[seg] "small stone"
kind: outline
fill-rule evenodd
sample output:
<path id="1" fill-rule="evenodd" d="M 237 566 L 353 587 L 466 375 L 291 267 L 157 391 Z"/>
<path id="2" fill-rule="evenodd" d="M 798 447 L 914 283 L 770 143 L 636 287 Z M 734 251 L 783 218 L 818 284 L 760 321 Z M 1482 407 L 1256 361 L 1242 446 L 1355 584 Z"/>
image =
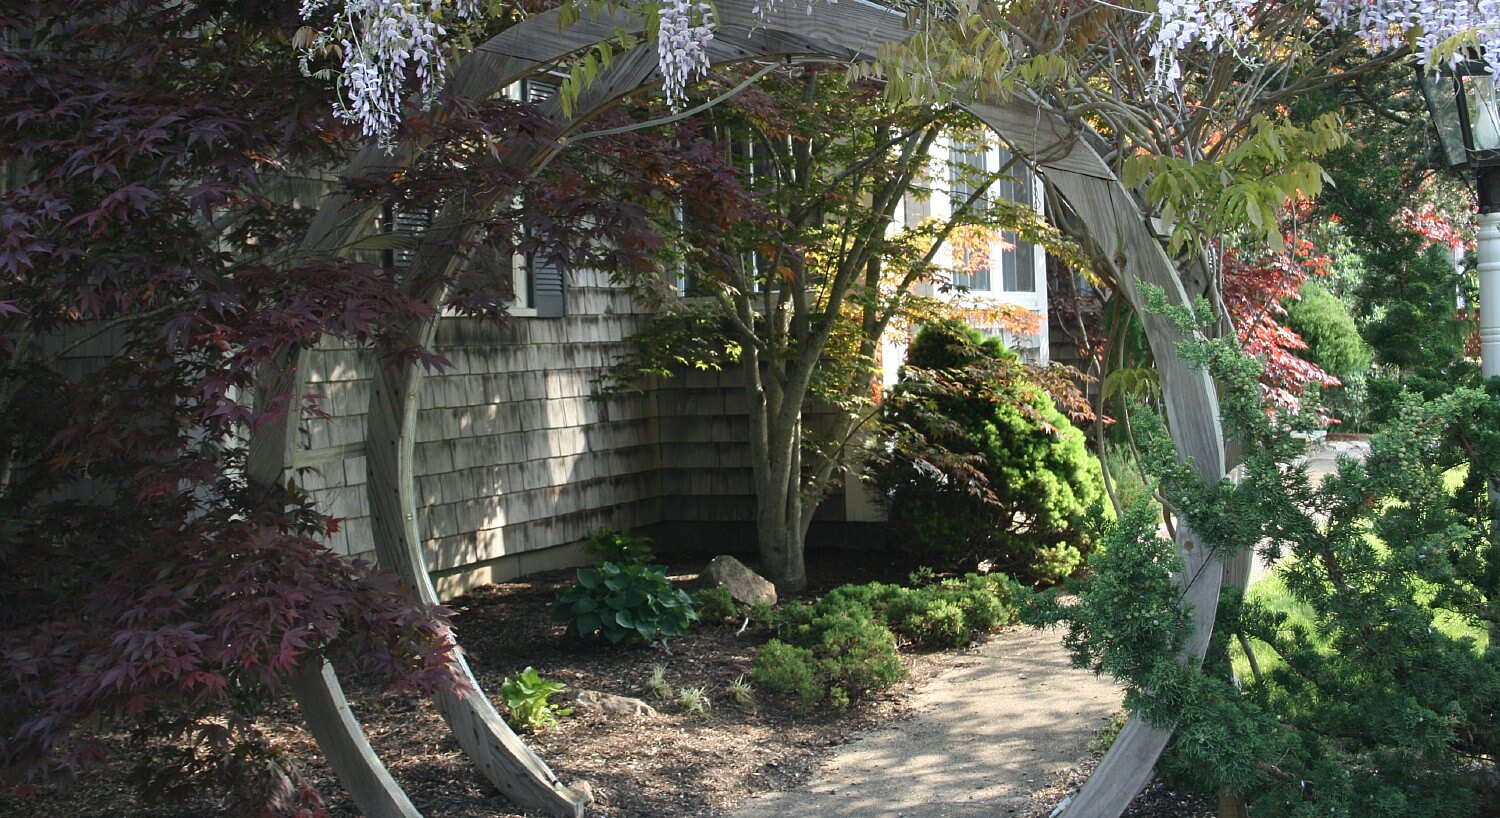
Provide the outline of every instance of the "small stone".
<path id="1" fill-rule="evenodd" d="M 621 717 L 654 718 L 659 714 L 653 707 L 639 699 L 590 690 L 578 690 L 565 695 L 575 708 L 584 711 L 596 711 L 610 717 Z"/>
<path id="2" fill-rule="evenodd" d="M 774 585 L 731 556 L 722 555 L 712 559 L 702 574 L 705 581 L 714 586 L 722 586 L 728 588 L 733 599 L 744 604 L 751 605 L 762 603 L 769 605 L 776 605 L 777 597 Z"/>

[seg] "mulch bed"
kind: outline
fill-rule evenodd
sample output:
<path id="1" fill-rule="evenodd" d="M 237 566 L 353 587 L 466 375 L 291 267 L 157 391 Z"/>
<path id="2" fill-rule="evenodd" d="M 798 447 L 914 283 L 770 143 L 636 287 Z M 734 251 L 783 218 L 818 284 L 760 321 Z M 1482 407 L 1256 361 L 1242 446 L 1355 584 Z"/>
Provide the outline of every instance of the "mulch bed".
<path id="1" fill-rule="evenodd" d="M 615 719 L 583 712 L 564 719 L 558 728 L 524 738 L 565 782 L 588 781 L 597 815 L 612 818 L 667 818 L 722 815 L 758 792 L 793 788 L 808 778 L 823 755 L 862 731 L 909 715 L 912 691 L 947 661 L 942 654 L 906 654 L 912 680 L 858 704 L 847 713 L 796 718 L 784 703 L 759 694 L 755 709 L 737 707 L 725 696 L 725 687 L 748 668 L 765 636 L 752 628 L 740 634 L 736 623 L 696 628 L 665 651 L 650 645 L 611 646 L 573 641 L 549 617 L 549 607 L 558 590 L 572 582 L 574 572 L 566 569 L 481 588 L 451 603 L 460 640 L 482 685 L 494 696 L 503 679 L 529 666 L 571 687 L 645 698 L 661 712 L 655 719 Z M 428 701 L 420 696 L 383 692 L 376 686 L 348 680 L 348 695 L 379 754 L 419 809 L 432 818 L 513 818 L 519 814 L 474 771 Z M 129 769 L 146 754 L 122 735 L 106 735 L 113 760 L 87 772 L 79 783 L 59 791 L 49 787 L 22 801 L 0 799 L 0 815 L 84 818 L 197 818 L 234 814 L 216 793 L 195 794 L 166 803 L 140 803 L 127 780 Z M 281 746 L 299 757 L 335 816 L 358 815 L 298 721 L 294 705 L 281 705 L 265 728 Z M 809 595 L 848 582 L 902 580 L 913 566 L 900 558 L 826 553 L 808 555 Z M 673 687 L 702 686 L 714 704 L 707 718 L 684 715 L 674 702 L 650 701 L 642 687 L 654 664 L 664 664 Z M 677 581 L 692 582 L 704 562 L 673 564 L 670 573 Z"/>
<path id="2" fill-rule="evenodd" d="M 587 781 L 595 799 L 591 813 L 599 818 L 704 818 L 727 815 L 739 804 L 761 792 L 793 789 L 808 779 L 830 748 L 849 742 L 861 732 L 911 715 L 914 692 L 949 663 L 952 654 L 903 653 L 912 675 L 908 681 L 855 705 L 848 713 L 796 717 L 786 704 L 759 693 L 755 709 L 737 707 L 724 694 L 729 683 L 748 669 L 765 636 L 752 628 L 740 634 L 736 623 L 696 628 L 666 650 L 646 645 L 608 646 L 569 639 L 548 612 L 556 593 L 574 580 L 572 569 L 484 587 L 452 602 L 455 625 L 480 684 L 494 696 L 503 679 L 530 665 L 575 690 L 594 690 L 646 699 L 661 713 L 655 719 L 614 719 L 594 713 L 576 713 L 551 730 L 523 737 L 565 782 Z M 420 696 L 387 692 L 368 682 L 346 680 L 347 693 L 378 752 L 419 810 L 431 818 L 518 818 L 522 816 L 475 772 L 427 699 Z M 217 793 L 198 793 L 161 803 L 141 803 L 127 779 L 132 766 L 150 756 L 121 733 L 102 736 L 112 751 L 111 761 L 88 771 L 78 783 L 61 790 L 47 786 L 23 801 L 0 796 L 0 815 L 45 818 L 206 818 L 236 814 Z M 902 581 L 915 565 L 894 556 L 825 552 L 808 555 L 809 597 L 848 582 Z M 264 727 L 280 746 L 303 760 L 308 778 L 322 793 L 334 817 L 358 816 L 299 721 L 292 703 L 280 704 Z M 1139 797 L 1127 815 L 1136 818 L 1212 818 L 1213 812 L 1202 799 L 1169 791 L 1157 782 Z M 702 686 L 714 703 L 708 717 L 686 716 L 674 702 L 650 700 L 642 685 L 656 663 L 666 666 L 673 687 Z M 1098 760 L 1091 757 L 1033 795 L 1035 807 L 1025 818 L 1044 818 L 1063 797 L 1076 790 Z M 680 561 L 669 572 L 676 581 L 692 584 L 704 562 Z"/>

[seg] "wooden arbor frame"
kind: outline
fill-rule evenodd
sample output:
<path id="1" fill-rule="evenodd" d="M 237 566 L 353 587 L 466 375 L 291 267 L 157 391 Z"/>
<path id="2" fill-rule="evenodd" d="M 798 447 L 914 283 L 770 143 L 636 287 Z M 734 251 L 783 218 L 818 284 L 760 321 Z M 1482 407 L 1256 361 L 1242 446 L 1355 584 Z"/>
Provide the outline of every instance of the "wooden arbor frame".
<path id="1" fill-rule="evenodd" d="M 1151 230 L 1137 201 L 1078 130 L 1023 99 L 967 106 L 1018 154 L 1029 158 L 1081 223 L 1096 262 L 1110 267 L 1132 305 L 1140 306 L 1142 283 L 1161 287 L 1172 304 L 1187 305 L 1193 291 Z M 378 560 L 404 577 L 424 602 L 439 601 L 428 574 L 417 520 L 413 465 L 417 409 L 423 369 L 377 371 L 367 416 L 368 496 Z M 713 64 L 782 59 L 867 60 L 883 43 L 905 39 L 911 33 L 900 14 L 863 0 L 813 4 L 783 3 L 764 20 L 751 12 L 756 0 L 718 0 L 719 27 L 708 51 Z M 471 693 L 440 695 L 436 703 L 469 757 L 501 792 L 524 808 L 562 816 L 582 816 L 585 798 L 564 784 L 507 728 L 461 658 L 460 670 L 473 685 Z M 644 20 L 620 11 L 559 28 L 556 12 L 541 13 L 482 44 L 459 63 L 448 90 L 459 99 L 487 99 L 514 82 L 623 32 L 641 34 Z M 419 813 L 379 760 L 348 706 L 334 670 L 325 662 L 310 661 L 292 684 L 311 730 L 360 811 L 371 818 L 416 818 Z M 1181 335 L 1165 318 L 1139 310 L 1158 365 L 1168 420 L 1179 454 L 1211 481 L 1225 476 L 1225 453 L 1214 384 L 1204 371 L 1184 361 L 1174 348 Z M 1083 788 L 1061 814 L 1070 818 L 1116 818 L 1147 781 L 1171 733 L 1132 718 Z M 1195 548 L 1192 531 L 1179 522 L 1176 545 L 1187 569 L 1178 578 L 1196 630 L 1181 660 L 1199 662 L 1206 651 L 1222 582 L 1244 583 L 1248 562 L 1227 566 L 1207 548 Z M 444 205 L 418 247 L 409 276 L 411 295 L 437 306 L 445 295 L 437 284 L 460 259 L 454 251 L 479 215 L 497 201 Z M 571 117 L 561 118 L 556 136 L 563 138 L 622 97 L 659 82 L 653 42 L 626 51 L 583 92 Z M 334 193 L 322 206 L 299 249 L 299 257 L 339 253 L 371 226 L 376 210 L 344 193 Z M 299 466 L 294 411 L 252 438 L 247 476 L 267 490 L 283 484 Z M 407 167 L 425 146 L 419 137 L 398 144 L 393 152 L 368 145 L 343 172 L 344 179 L 376 180 Z M 305 392 L 304 350 L 296 350 L 263 384 L 267 399 L 294 401 Z M 496 158 L 535 171 L 549 158 L 549 150 L 522 146 Z M 437 318 L 406 328 L 412 339 L 430 345 Z"/>

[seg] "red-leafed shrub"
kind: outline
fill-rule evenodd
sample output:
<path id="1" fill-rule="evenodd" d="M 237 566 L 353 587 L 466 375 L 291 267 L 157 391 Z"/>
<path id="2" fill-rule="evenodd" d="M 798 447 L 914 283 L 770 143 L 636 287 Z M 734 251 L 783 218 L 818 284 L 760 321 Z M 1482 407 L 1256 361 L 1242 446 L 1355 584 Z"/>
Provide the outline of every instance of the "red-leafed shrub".
<path id="1" fill-rule="evenodd" d="M 1287 252 L 1255 257 L 1234 250 L 1225 254 L 1223 284 L 1224 301 L 1242 347 L 1247 354 L 1264 361 L 1265 367 L 1261 380 L 1264 393 L 1271 407 L 1294 411 L 1302 409 L 1302 399 L 1309 387 L 1326 388 L 1340 386 L 1340 381 L 1304 356 L 1308 344 L 1285 324 L 1286 312 L 1282 301 L 1296 298 L 1303 284 L 1326 262 L 1315 255 L 1310 245 L 1302 241 L 1291 241 Z"/>
<path id="2" fill-rule="evenodd" d="M 243 475 L 246 436 L 279 414 L 307 411 L 316 400 L 298 395 L 291 406 L 260 398 L 258 376 L 326 335 L 373 348 L 387 365 L 443 364 L 412 340 L 410 327 L 435 313 L 398 270 L 374 262 L 296 254 L 329 177 L 360 145 L 330 113 L 330 87 L 301 71 L 290 41 L 302 22 L 297 0 L 54 0 L 0 5 L 0 457 L 0 783 L 27 787 L 48 776 L 74 774 L 102 755 L 95 726 L 171 739 L 138 782 L 160 796 L 186 784 L 222 786 L 248 811 L 318 810 L 318 797 L 255 725 L 298 667 L 324 657 L 396 684 L 428 691 L 454 685 L 452 639 L 443 609 L 419 605 L 385 572 L 337 557 L 324 543 L 337 524 L 297 490 L 249 485 Z M 643 264 L 655 245 L 639 206 L 588 193 L 589 159 L 559 161 L 537 178 L 492 160 L 507 137 L 542 139 L 545 121 L 531 106 L 511 102 L 450 100 L 449 115 L 438 123 L 413 115 L 408 127 L 429 140 L 412 171 L 353 189 L 373 205 L 520 200 L 525 207 L 475 213 L 478 239 L 503 253 L 536 253 L 559 263 L 617 268 Z M 498 317 L 511 285 L 476 264 L 438 283 L 454 308 Z"/>

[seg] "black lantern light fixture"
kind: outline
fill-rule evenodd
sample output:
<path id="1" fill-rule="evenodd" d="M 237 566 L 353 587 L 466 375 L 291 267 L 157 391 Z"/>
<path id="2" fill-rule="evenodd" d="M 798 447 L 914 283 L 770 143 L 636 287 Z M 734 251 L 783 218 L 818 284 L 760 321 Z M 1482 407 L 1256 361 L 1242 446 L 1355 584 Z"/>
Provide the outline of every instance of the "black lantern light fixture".
<path id="1" fill-rule="evenodd" d="M 1479 293 L 1479 334 L 1482 369 L 1486 378 L 1500 377 L 1500 95 L 1495 76 L 1481 54 L 1471 52 L 1465 59 L 1435 73 L 1420 69 L 1419 79 L 1430 110 L 1439 139 L 1444 162 L 1452 169 L 1467 169 L 1475 174 L 1479 208 L 1475 254 L 1475 269 Z"/>
<path id="2" fill-rule="evenodd" d="M 1482 58 L 1472 56 L 1436 73 L 1419 67 L 1419 78 L 1439 139 L 1443 161 L 1452 169 L 1466 168 L 1474 172 L 1478 180 L 1478 193 L 1481 213 L 1500 212 L 1500 92 L 1493 74 Z"/>

